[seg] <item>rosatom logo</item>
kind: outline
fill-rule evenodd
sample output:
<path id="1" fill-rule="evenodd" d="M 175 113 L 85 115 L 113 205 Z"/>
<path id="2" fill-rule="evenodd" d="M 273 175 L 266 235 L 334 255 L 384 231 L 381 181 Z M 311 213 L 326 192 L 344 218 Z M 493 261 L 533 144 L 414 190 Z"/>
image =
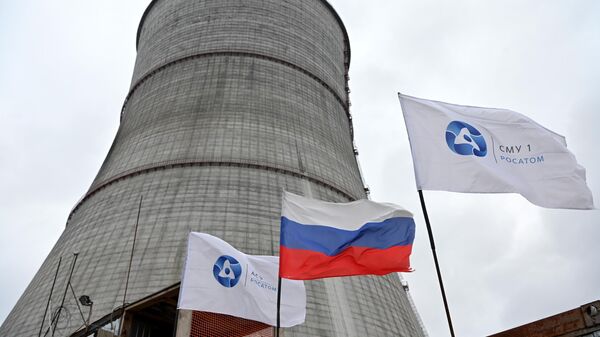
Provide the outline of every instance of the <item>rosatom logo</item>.
<path id="1" fill-rule="evenodd" d="M 242 273 L 242 268 L 238 261 L 234 258 L 230 256 L 224 255 L 217 259 L 213 267 L 213 274 L 216 280 L 223 286 L 227 288 L 234 287 L 238 282 Z"/>
<path id="2" fill-rule="evenodd" d="M 474 155 L 478 157 L 485 157 L 487 153 L 487 148 L 485 140 L 481 133 L 474 127 L 464 122 L 458 121 L 453 121 L 447 126 L 446 133 L 446 141 L 449 148 L 455 153 L 462 155 Z"/>

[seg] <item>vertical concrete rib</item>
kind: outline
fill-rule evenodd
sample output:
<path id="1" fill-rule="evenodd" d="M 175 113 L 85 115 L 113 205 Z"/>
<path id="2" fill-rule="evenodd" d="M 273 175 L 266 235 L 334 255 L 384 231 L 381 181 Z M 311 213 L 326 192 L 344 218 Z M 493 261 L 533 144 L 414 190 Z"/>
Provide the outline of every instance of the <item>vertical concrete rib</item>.
<path id="1" fill-rule="evenodd" d="M 145 12 L 138 31 L 138 53 L 131 86 L 123 107 L 120 127 L 103 165 L 87 193 L 71 212 L 66 228 L 44 263 L 0 329 L 0 336 L 31 336 L 38 332 L 43 308 L 37 301 L 48 293 L 53 277 L 53 268 L 58 259 L 79 251 L 79 259 L 71 281 L 78 294 L 88 294 L 94 302 L 92 321 L 106 315 L 122 303 L 138 205 L 141 194 L 144 201 L 141 212 L 126 301 L 130 303 L 179 281 L 187 233 L 192 230 L 215 234 L 248 254 L 278 254 L 280 195 L 282 189 L 329 201 L 342 202 L 366 197 L 353 149 L 351 117 L 348 112 L 347 72 L 350 60 L 348 37 L 342 22 L 331 6 L 324 0 L 287 1 L 271 0 L 154 0 Z M 285 336 L 422 336 L 419 324 L 397 276 L 357 277 L 308 282 L 308 311 L 306 324 L 287 330 Z M 69 298 L 57 332 L 59 336 L 68 335 L 80 326 L 75 301 Z M 57 286 L 65 285 L 67 274 L 58 276 Z"/>

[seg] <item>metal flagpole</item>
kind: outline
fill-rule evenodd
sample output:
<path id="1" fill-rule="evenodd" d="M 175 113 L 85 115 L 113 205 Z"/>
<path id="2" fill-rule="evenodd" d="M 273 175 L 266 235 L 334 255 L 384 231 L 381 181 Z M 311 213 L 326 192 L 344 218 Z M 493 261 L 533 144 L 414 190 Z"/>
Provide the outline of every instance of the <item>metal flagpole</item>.
<path id="1" fill-rule="evenodd" d="M 136 240 L 138 227 L 142 204 L 143 199 L 143 195 L 140 195 L 140 199 L 138 209 L 135 225 L 133 241 L 131 250 L 130 259 L 127 272 L 126 278 L 126 282 L 124 292 L 122 304 L 122 308 L 125 309 L 127 291 L 132 263 L 134 254 Z"/>
<path id="2" fill-rule="evenodd" d="M 128 267 L 125 286 L 122 303 L 122 308 L 123 312 L 119 322 L 119 328 L 118 333 L 121 334 L 121 330 L 123 325 L 123 321 L 125 317 L 125 309 L 128 286 L 130 275 L 134 254 L 138 228 L 141 210 L 143 198 L 143 195 L 140 195 L 140 199 L 137 214 L 134 231 L 133 243 L 132 244 L 129 264 Z"/>
<path id="3" fill-rule="evenodd" d="M 279 337 L 280 335 L 280 312 L 281 292 L 281 287 L 282 281 L 281 277 L 278 277 L 278 284 L 277 303 L 277 312 L 276 325 L 277 323 L 276 332 L 276 337 Z"/>
<path id="4" fill-rule="evenodd" d="M 44 313 L 42 320 L 42 321 L 38 335 L 38 337 L 40 337 L 43 329 L 45 319 L 50 303 L 53 292 L 60 267 L 62 259 L 60 256 L 56 271 L 54 279 L 51 287 L 50 294 L 48 298 L 48 300 Z"/>
<path id="5" fill-rule="evenodd" d="M 71 267 L 71 269 L 65 290 L 62 299 L 61 304 L 55 317 L 52 319 L 51 324 L 54 322 L 54 326 L 52 328 L 52 332 L 51 336 L 54 336 L 59 320 L 61 313 L 62 309 L 64 308 L 64 304 L 67 292 L 68 291 L 71 280 L 75 266 L 78 256 L 79 253 L 73 253 L 73 259 Z M 49 332 L 50 328 L 49 326 L 49 328 L 44 335 L 45 337 L 48 332 Z"/>
<path id="6" fill-rule="evenodd" d="M 443 284 L 442 277 L 438 261 L 433 235 L 427 211 L 422 190 L 418 189 L 418 193 L 420 198 L 420 201 L 425 220 L 429 238 L 431 248 L 433 255 L 438 278 L 439 283 L 444 305 L 449 328 L 451 336 L 453 337 L 455 336 L 454 332 L 450 313 Z"/>

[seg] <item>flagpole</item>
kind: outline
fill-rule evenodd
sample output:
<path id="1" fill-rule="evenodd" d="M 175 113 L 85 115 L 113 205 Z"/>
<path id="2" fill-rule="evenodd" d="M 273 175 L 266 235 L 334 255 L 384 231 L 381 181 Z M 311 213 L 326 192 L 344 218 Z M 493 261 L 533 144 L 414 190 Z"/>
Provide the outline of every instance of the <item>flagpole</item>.
<path id="1" fill-rule="evenodd" d="M 51 325 L 53 321 L 55 322 L 53 327 L 49 327 L 44 336 L 49 332 L 50 328 L 52 328 L 52 332 L 51 336 L 54 337 L 56 328 L 57 328 L 60 316 L 63 309 L 66 296 L 71 280 L 75 267 L 75 266 L 78 256 L 79 253 L 73 253 L 73 258 L 70 272 L 62 299 L 61 304 L 58 309 L 58 311 L 51 321 Z"/>
<path id="2" fill-rule="evenodd" d="M 278 283 L 277 302 L 277 306 L 276 331 L 276 337 L 279 337 L 280 333 L 280 312 L 281 292 L 281 287 L 282 281 L 281 277 L 278 277 Z"/>
<path id="3" fill-rule="evenodd" d="M 126 299 L 130 275 L 135 248 L 136 241 L 139 222 L 142 204 L 143 199 L 143 195 L 140 195 L 140 197 L 135 225 L 132 246 L 131 250 L 130 259 L 126 276 L 126 281 L 125 286 L 122 303 L 122 308 L 123 310 L 121 318 L 119 322 L 119 334 L 121 334 L 124 318 L 125 320 L 125 313 Z"/>
<path id="4" fill-rule="evenodd" d="M 425 203 L 423 194 L 421 189 L 418 189 L 418 192 L 422 209 L 424 216 L 428 233 L 431 248 L 433 255 L 438 279 L 442 296 L 449 328 L 451 336 L 455 337 L 451 317 L 447 300 L 443 284 L 442 277 L 437 257 L 434 239 L 428 215 Z"/>
<path id="5" fill-rule="evenodd" d="M 62 259 L 62 257 L 59 257 L 59 259 L 56 271 L 53 282 L 51 287 L 50 294 L 48 298 L 47 305 L 46 305 L 40 328 L 38 335 L 38 337 L 41 337 L 41 333 L 43 329 L 44 324 L 46 315 L 50 304 L 53 292 L 56 282 Z"/>

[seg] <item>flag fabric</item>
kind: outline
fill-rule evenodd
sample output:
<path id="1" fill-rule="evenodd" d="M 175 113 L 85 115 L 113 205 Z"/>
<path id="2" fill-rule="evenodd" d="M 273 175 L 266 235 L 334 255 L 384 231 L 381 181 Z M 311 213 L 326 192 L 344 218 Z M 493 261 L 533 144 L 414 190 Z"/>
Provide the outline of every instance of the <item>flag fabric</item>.
<path id="1" fill-rule="evenodd" d="M 409 137 L 413 159 L 417 189 L 481 193 L 519 193 L 531 202 L 542 207 L 574 209 L 594 209 L 592 194 L 586 184 L 585 169 L 578 165 L 574 156 L 567 148 L 564 137 L 543 127 L 527 117 L 511 110 L 465 106 L 427 100 L 399 94 L 400 101 Z"/>
<path id="2" fill-rule="evenodd" d="M 394 272 L 404 272 L 411 271 L 409 259 L 415 234 L 415 224 L 411 213 L 396 205 L 385 203 L 379 203 L 368 200 L 360 200 L 348 203 L 331 203 L 303 197 L 284 191 L 282 206 L 280 256 L 280 276 L 284 278 L 306 280 L 331 277 L 372 274 L 382 275 Z"/>
<path id="3" fill-rule="evenodd" d="M 275 326 L 277 315 L 277 295 L 279 258 L 275 256 L 259 256 L 247 255 L 237 250 L 226 242 L 216 237 L 207 234 L 191 232 L 189 236 L 187 254 L 181 285 L 178 308 L 224 314 L 261 322 Z M 306 306 L 306 291 L 302 281 L 282 280 L 281 291 L 281 327 L 290 327 L 305 322 Z"/>

